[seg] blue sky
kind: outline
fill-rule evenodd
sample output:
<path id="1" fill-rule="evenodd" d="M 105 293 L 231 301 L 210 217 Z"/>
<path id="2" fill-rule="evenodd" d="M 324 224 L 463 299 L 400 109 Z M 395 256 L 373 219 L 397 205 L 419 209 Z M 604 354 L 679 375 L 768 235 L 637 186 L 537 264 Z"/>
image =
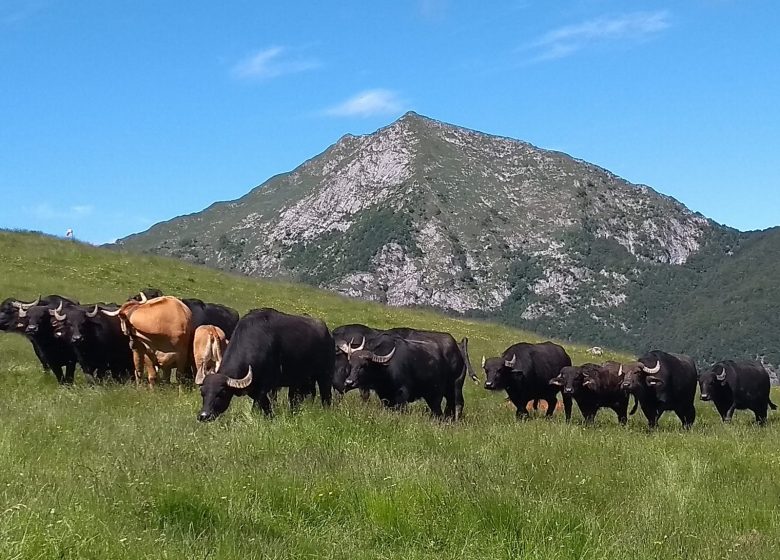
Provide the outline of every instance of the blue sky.
<path id="1" fill-rule="evenodd" d="M 407 110 L 487 132 L 514 137 L 602 165 L 633 182 L 648 184 L 718 221 L 744 230 L 780 225 L 780 1 L 700 0 L 669 1 L 609 0 L 457 2 L 450 0 L 275 2 L 0 0 L 0 193 L 4 204 L 0 227 L 34 229 L 62 235 L 71 226 L 79 238 L 100 244 L 145 228 L 158 221 L 202 209 L 214 201 L 237 198 L 275 173 L 290 170 L 348 133 L 367 133 L 389 123 Z"/>

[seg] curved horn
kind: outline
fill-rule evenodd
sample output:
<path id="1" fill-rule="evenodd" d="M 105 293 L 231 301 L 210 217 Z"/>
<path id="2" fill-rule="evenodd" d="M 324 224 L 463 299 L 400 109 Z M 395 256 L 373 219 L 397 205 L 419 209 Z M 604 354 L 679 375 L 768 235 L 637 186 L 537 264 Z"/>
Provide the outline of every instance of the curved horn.
<path id="1" fill-rule="evenodd" d="M 22 302 L 18 301 L 15 301 L 11 302 L 12 306 L 17 309 L 20 309 L 22 305 Z"/>
<path id="2" fill-rule="evenodd" d="M 481 364 L 482 369 L 483 368 L 485 367 L 486 363 L 486 358 L 483 354 Z"/>
<path id="3" fill-rule="evenodd" d="M 53 316 L 54 316 L 56 320 L 61 321 L 67 320 L 66 319 L 66 315 L 65 315 L 61 313 L 63 306 L 63 302 L 61 301 L 59 306 L 54 310 Z"/>
<path id="4" fill-rule="evenodd" d="M 341 351 L 348 356 L 349 356 L 352 350 L 350 345 L 345 342 L 341 342 L 343 343 L 337 344 L 337 348 Z"/>
<path id="5" fill-rule="evenodd" d="M 361 343 L 358 347 L 354 348 L 351 348 L 352 351 L 359 351 L 364 349 L 365 342 L 365 338 L 363 335 Z M 351 340 L 350 342 L 350 348 L 351 346 Z"/>
<path id="6" fill-rule="evenodd" d="M 375 363 L 384 364 L 390 361 L 396 350 L 395 346 L 390 352 L 390 353 L 384 356 L 379 356 L 375 354 L 371 353 L 371 360 Z"/>
<path id="7" fill-rule="evenodd" d="M 107 316 L 114 317 L 118 316 L 120 314 L 121 308 L 114 311 L 108 311 L 104 309 L 100 309 L 100 312 Z"/>
<path id="8" fill-rule="evenodd" d="M 253 374 L 251 364 L 245 377 L 241 379 L 236 379 L 228 377 L 227 382 L 228 386 L 235 389 L 244 389 L 249 386 L 252 382 L 253 378 Z"/>
<path id="9" fill-rule="evenodd" d="M 622 377 L 624 374 L 623 369 L 623 365 L 621 362 L 618 373 L 618 377 Z"/>
<path id="10" fill-rule="evenodd" d="M 23 308 L 20 307 L 18 311 L 18 317 L 21 318 L 25 318 L 27 315 L 27 311 Z"/>
<path id="11" fill-rule="evenodd" d="M 722 366 L 722 372 L 718 374 L 716 374 L 716 379 L 719 381 L 724 381 L 726 377 L 726 368 Z"/>
<path id="12" fill-rule="evenodd" d="M 195 384 L 199 386 L 202 385 L 205 380 L 206 376 L 205 372 L 205 368 L 199 368 L 196 375 L 195 380 Z"/>
<path id="13" fill-rule="evenodd" d="M 39 304 L 40 300 L 40 294 L 33 302 L 29 303 L 23 303 L 19 302 L 20 304 L 20 309 L 25 309 L 25 310 L 35 306 Z"/>
<path id="14" fill-rule="evenodd" d="M 94 309 L 92 312 L 86 312 L 86 316 L 89 318 L 92 318 L 96 317 L 97 313 L 99 312 L 99 308 L 97 304 L 95 304 Z"/>
<path id="15" fill-rule="evenodd" d="M 653 368 L 648 368 L 648 367 L 644 365 L 642 366 L 642 370 L 646 373 L 653 375 L 657 374 L 660 371 L 661 367 L 660 360 L 658 360 L 656 366 Z"/>
<path id="16" fill-rule="evenodd" d="M 513 354 L 512 360 L 505 360 L 504 364 L 506 368 L 510 368 L 510 369 L 514 367 L 516 363 L 516 354 Z"/>
<path id="17" fill-rule="evenodd" d="M 139 292 L 140 299 L 140 303 L 145 303 L 149 300 L 148 299 L 143 291 Z"/>

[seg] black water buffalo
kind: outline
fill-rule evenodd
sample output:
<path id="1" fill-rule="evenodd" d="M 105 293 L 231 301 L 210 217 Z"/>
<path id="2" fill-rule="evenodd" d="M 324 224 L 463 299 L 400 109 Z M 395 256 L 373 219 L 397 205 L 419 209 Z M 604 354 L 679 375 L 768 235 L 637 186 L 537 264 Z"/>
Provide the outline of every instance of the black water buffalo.
<path id="1" fill-rule="evenodd" d="M 332 331 L 336 352 L 334 373 L 333 380 L 333 388 L 338 392 L 343 394 L 346 390 L 345 383 L 350 371 L 349 356 L 354 350 L 362 350 L 366 340 L 371 339 L 383 331 L 360 324 L 351 324 L 337 327 Z M 364 401 L 370 399 L 370 390 L 364 387 L 360 388 L 360 396 Z"/>
<path id="2" fill-rule="evenodd" d="M 316 382 L 323 405 L 328 406 L 331 401 L 331 387 L 334 364 L 334 342 L 325 324 L 317 319 L 286 314 L 275 310 L 266 308 L 250 311 L 240 319 L 225 353 L 219 371 L 205 377 L 201 386 L 202 408 L 198 415 L 198 421 L 212 421 L 226 410 L 234 396 L 248 395 L 253 399 L 255 408 L 270 416 L 273 412 L 268 394 L 280 387 L 289 387 L 290 408 L 295 409 L 302 396 L 310 391 L 312 384 Z"/>
<path id="3" fill-rule="evenodd" d="M 581 366 L 568 366 L 563 368 L 558 376 L 552 379 L 550 383 L 560 388 L 565 398 L 568 394 L 574 399 L 584 418 L 586 423 L 593 423 L 599 408 L 610 408 L 616 413 L 621 424 L 626 424 L 629 396 L 621 387 L 622 380 L 618 375 L 620 363 L 608 362 L 603 365 L 588 363 Z M 571 421 L 571 406 L 565 407 L 566 420 Z"/>
<path id="4" fill-rule="evenodd" d="M 30 337 L 42 352 L 43 358 L 53 372 L 59 383 L 73 383 L 77 358 L 73 345 L 68 341 L 55 337 L 51 318 L 55 308 L 44 305 L 37 305 L 25 310 L 19 309 L 19 317 L 20 323 L 25 325 L 25 334 Z"/>
<path id="5" fill-rule="evenodd" d="M 410 329 L 392 329 L 381 333 L 362 344 L 363 348 L 351 351 L 348 356 L 350 372 L 345 384 L 346 389 L 365 388 L 374 390 L 385 406 L 399 409 L 418 399 L 424 399 L 434 416 L 457 419 L 461 416 L 464 403 L 462 391 L 466 373 L 466 365 L 457 344 L 450 334 L 428 331 L 414 331 Z M 442 412 L 442 399 L 446 399 L 446 409 Z"/>
<path id="6" fill-rule="evenodd" d="M 501 356 L 487 359 L 483 357 L 482 366 L 486 375 L 485 388 L 492 391 L 505 390 L 510 400 L 516 407 L 517 419 L 528 418 L 527 404 L 531 401 L 544 400 L 548 403 L 546 415 L 551 417 L 557 404 L 558 387 L 550 384 L 551 380 L 559 375 L 563 368 L 571 365 L 571 359 L 561 346 L 548 341 L 540 344 L 520 343 L 507 348 Z M 564 406 L 571 410 L 572 395 L 563 394 Z"/>
<path id="7" fill-rule="evenodd" d="M 237 311 L 231 308 L 221 304 L 207 303 L 199 299 L 190 298 L 180 300 L 192 311 L 192 324 L 193 332 L 197 327 L 205 325 L 212 325 L 220 328 L 224 332 L 227 339 L 232 338 L 233 333 L 239 320 L 239 315 Z"/>
<path id="8" fill-rule="evenodd" d="M 754 412 L 756 421 L 760 424 L 765 424 L 767 417 L 767 408 L 777 409 L 776 405 L 770 400 L 770 381 L 769 376 L 763 365 L 757 362 L 725 360 L 717 363 L 699 377 L 699 382 L 701 393 L 701 400 L 706 401 L 712 401 L 724 421 L 731 421 L 734 411 L 748 409 Z"/>
<path id="9" fill-rule="evenodd" d="M 54 309 L 51 319 L 55 337 L 72 343 L 78 362 L 85 374 L 101 379 L 105 378 L 109 372 L 116 381 L 123 381 L 129 379 L 134 371 L 133 357 L 130 347 L 130 339 L 122 331 L 120 318 L 111 317 L 99 312 L 100 309 L 115 310 L 117 305 L 100 303 L 93 306 L 65 305 Z"/>
<path id="10" fill-rule="evenodd" d="M 652 351 L 642 356 L 637 362 L 622 364 L 618 373 L 622 380 L 621 385 L 623 390 L 634 395 L 648 421 L 650 429 L 656 427 L 659 419 L 665 411 L 671 410 L 676 413 L 685 428 L 690 428 L 694 422 L 696 414 L 694 403 L 697 381 L 697 370 L 693 359 L 688 356 L 657 351 Z"/>
<path id="11" fill-rule="evenodd" d="M 29 340 L 38 359 L 45 371 L 50 371 L 50 367 L 46 361 L 42 351 L 35 340 L 30 336 L 25 334 L 26 321 L 21 323 L 18 314 L 19 310 L 23 305 L 25 309 L 37 304 L 38 300 L 31 303 L 25 303 L 13 298 L 8 298 L 0 304 L 0 331 L 20 334 L 24 336 Z"/>

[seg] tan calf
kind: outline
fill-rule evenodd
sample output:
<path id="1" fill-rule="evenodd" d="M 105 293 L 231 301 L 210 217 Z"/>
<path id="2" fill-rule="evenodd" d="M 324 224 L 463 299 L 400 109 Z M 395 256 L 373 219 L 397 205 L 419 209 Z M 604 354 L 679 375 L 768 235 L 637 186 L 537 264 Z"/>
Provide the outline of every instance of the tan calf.
<path id="1" fill-rule="evenodd" d="M 195 331 L 193 342 L 193 352 L 196 369 L 196 376 L 195 381 L 198 385 L 202 384 L 206 375 L 216 372 L 219 368 L 227 344 L 225 333 L 218 327 L 211 325 L 201 325 Z"/>

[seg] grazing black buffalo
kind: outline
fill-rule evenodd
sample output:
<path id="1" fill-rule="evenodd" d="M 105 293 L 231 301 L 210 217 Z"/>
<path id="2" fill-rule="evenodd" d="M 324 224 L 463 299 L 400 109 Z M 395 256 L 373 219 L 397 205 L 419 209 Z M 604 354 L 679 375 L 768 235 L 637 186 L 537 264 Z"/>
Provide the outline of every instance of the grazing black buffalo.
<path id="1" fill-rule="evenodd" d="M 113 304 L 101 304 L 91 306 L 65 305 L 55 308 L 51 319 L 55 337 L 72 344 L 76 354 L 78 362 L 85 374 L 92 376 L 98 379 L 104 379 L 109 372 L 116 381 L 124 381 L 129 379 L 134 371 L 133 357 L 130 347 L 130 339 L 122 331 L 120 318 L 111 317 L 99 312 L 100 308 L 113 310 L 119 307 Z"/>
<path id="2" fill-rule="evenodd" d="M 608 362 L 602 366 L 590 363 L 579 366 L 568 366 L 563 368 L 558 376 L 552 379 L 550 383 L 560 388 L 565 398 L 569 394 L 577 404 L 584 418 L 586 423 L 593 423 L 599 408 L 610 408 L 616 413 L 621 424 L 626 424 L 629 396 L 621 387 L 621 379 L 618 375 L 620 363 Z M 571 421 L 571 406 L 565 407 L 566 420 Z"/>
<path id="3" fill-rule="evenodd" d="M 726 360 L 715 364 L 710 370 L 702 374 L 699 380 L 702 401 L 712 401 L 724 421 L 731 421 L 734 411 L 748 409 L 754 412 L 756 421 L 762 425 L 766 423 L 768 407 L 774 410 L 778 409 L 770 399 L 770 382 L 769 375 L 761 363 L 749 361 L 738 361 Z"/>
<path id="4" fill-rule="evenodd" d="M 694 403 L 697 380 L 697 371 L 694 361 L 688 356 L 657 351 L 652 351 L 642 356 L 637 362 L 621 364 L 619 375 L 622 380 L 621 386 L 623 390 L 634 395 L 648 421 L 650 429 L 656 427 L 659 419 L 665 411 L 671 410 L 676 413 L 685 428 L 690 428 L 694 422 L 696 414 Z"/>
<path id="5" fill-rule="evenodd" d="M 550 384 L 551 380 L 559 375 L 563 368 L 571 365 L 571 359 L 561 346 L 548 341 L 540 344 L 520 343 L 509 347 L 501 356 L 487 359 L 483 357 L 482 366 L 486 375 L 485 389 L 493 391 L 505 390 L 510 400 L 517 408 L 516 415 L 518 419 L 528 418 L 527 406 L 530 401 L 545 400 L 548 404 L 546 415 L 551 417 L 557 404 L 558 387 Z M 572 396 L 563 394 L 564 406 L 570 410 Z"/>
<path id="6" fill-rule="evenodd" d="M 37 305 L 25 310 L 20 308 L 19 313 L 20 325 L 25 324 L 25 334 L 30 337 L 42 352 L 43 358 L 53 372 L 59 383 L 73 383 L 77 358 L 73 345 L 68 341 L 55 337 L 51 319 L 56 308 L 44 305 Z M 63 301 L 58 305 L 63 305 Z"/>
<path id="7" fill-rule="evenodd" d="M 220 328 L 224 332 L 227 339 L 231 339 L 234 331 L 239 320 L 239 315 L 237 311 L 229 307 L 220 304 L 210 303 L 206 303 L 199 299 L 189 298 L 180 300 L 192 311 L 192 326 L 193 334 L 197 327 L 205 325 L 212 325 Z"/>
<path id="8" fill-rule="evenodd" d="M 330 333 L 323 322 L 313 318 L 289 315 L 270 308 L 253 310 L 240 319 L 225 353 L 219 371 L 205 377 L 201 386 L 202 408 L 198 416 L 199 421 L 212 421 L 226 410 L 234 396 L 248 395 L 254 400 L 254 406 L 270 416 L 273 412 L 268 394 L 280 387 L 289 387 L 290 406 L 294 410 L 305 393 L 311 392 L 311 386 L 316 382 L 323 405 L 328 406 L 331 401 L 331 387 L 334 364 L 334 344 Z"/>
<path id="9" fill-rule="evenodd" d="M 462 390 L 466 372 L 465 361 L 454 338 L 450 334 L 428 331 L 414 331 L 410 329 L 391 329 L 363 342 L 361 349 L 351 351 L 348 355 L 350 372 L 345 384 L 346 389 L 365 388 L 374 390 L 385 406 L 400 409 L 410 402 L 423 398 L 434 416 L 457 419 L 461 416 L 464 403 Z M 445 409 L 442 413 L 442 399 L 446 399 Z"/>

